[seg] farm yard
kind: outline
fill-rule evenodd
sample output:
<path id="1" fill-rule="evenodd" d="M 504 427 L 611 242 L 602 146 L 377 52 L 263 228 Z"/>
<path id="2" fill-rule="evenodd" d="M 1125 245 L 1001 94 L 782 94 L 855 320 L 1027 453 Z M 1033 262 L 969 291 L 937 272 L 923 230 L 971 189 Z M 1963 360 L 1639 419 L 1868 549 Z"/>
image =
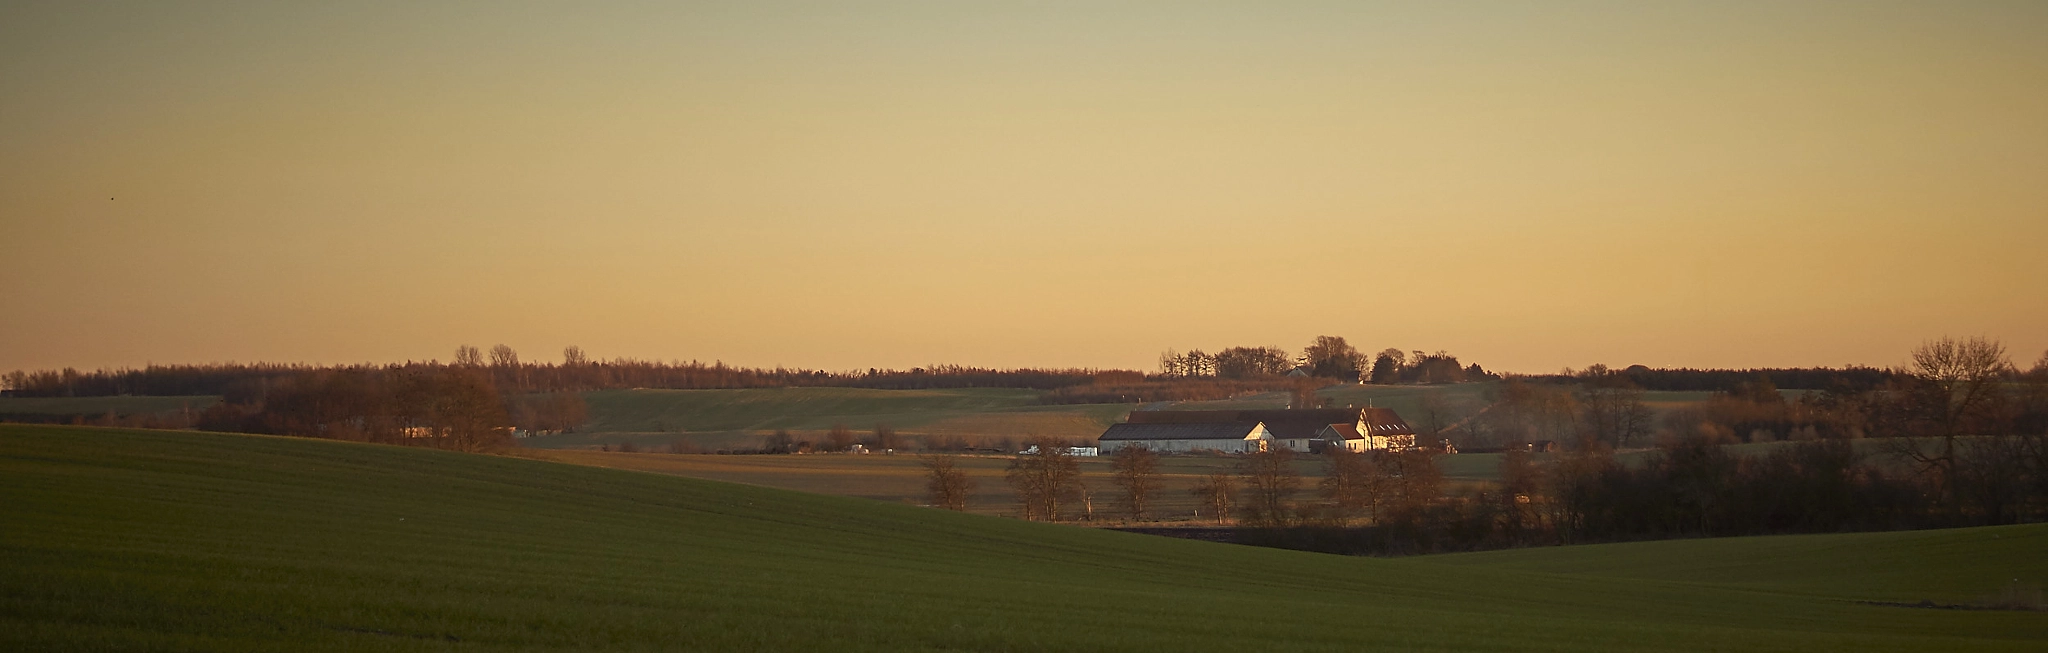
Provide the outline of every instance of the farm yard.
<path id="1" fill-rule="evenodd" d="M 1 534 L 0 649 L 319 650 L 607 649 L 1058 650 L 1492 650 L 2031 651 L 2048 641 L 2048 614 L 2024 611 L 1919 609 L 1870 603 L 1978 603 L 2011 587 L 2048 581 L 2048 525 L 1917 532 L 1677 541 L 1394 559 L 1355 558 L 1142 536 L 740 485 L 504 457 L 298 438 L 44 426 L 0 426 Z"/>

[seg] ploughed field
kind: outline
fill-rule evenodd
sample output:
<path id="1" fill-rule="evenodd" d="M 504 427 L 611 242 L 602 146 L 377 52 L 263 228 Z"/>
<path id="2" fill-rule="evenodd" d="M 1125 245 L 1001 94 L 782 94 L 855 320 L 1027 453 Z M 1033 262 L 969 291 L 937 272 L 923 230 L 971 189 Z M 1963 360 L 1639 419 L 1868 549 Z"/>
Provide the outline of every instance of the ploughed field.
<path id="1" fill-rule="evenodd" d="M 1857 601 L 1967 600 L 1999 589 L 1990 572 L 2039 585 L 2048 573 L 2044 525 L 1928 532 L 1666 542 L 1401 559 L 1352 558 L 1040 524 L 857 499 L 514 458 L 294 438 L 65 427 L 0 427 L 0 650 L 1359 650 L 2041 650 L 2048 645 L 2048 613 L 1884 607 Z M 1862 562 L 1915 566 L 1911 573 L 1854 569 Z"/>

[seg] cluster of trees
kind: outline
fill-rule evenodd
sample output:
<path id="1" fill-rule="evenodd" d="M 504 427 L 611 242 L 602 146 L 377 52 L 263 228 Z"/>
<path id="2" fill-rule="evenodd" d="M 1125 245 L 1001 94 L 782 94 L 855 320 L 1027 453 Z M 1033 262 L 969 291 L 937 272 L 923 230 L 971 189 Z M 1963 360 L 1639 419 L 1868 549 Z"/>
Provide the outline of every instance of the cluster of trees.
<path id="1" fill-rule="evenodd" d="M 632 359 L 592 360 L 578 347 L 565 348 L 560 364 L 523 361 L 514 349 L 502 344 L 485 351 L 473 346 L 458 347 L 452 367 L 484 371 L 495 386 L 509 393 L 547 393 L 633 388 L 701 389 L 819 386 L 907 389 L 983 387 L 1028 388 L 1046 390 L 1093 383 L 1099 380 L 1143 379 L 1141 372 L 1085 369 L 999 369 L 951 366 L 841 372 L 780 368 L 766 369 L 731 367 L 722 363 L 641 361 Z M 235 388 L 325 370 L 354 369 L 362 366 L 323 367 L 299 365 L 225 363 L 204 365 L 153 365 L 139 369 L 15 371 L 0 376 L 0 387 L 15 395 L 41 397 L 141 395 L 223 395 Z M 386 366 L 393 368 L 439 365 L 433 361 Z"/>
<path id="2" fill-rule="evenodd" d="M 1212 355 L 1198 349 L 1182 353 L 1171 350 L 1162 353 L 1159 360 L 1160 376 L 1171 378 L 1192 378 L 1213 377 L 1227 379 L 1253 379 L 1286 374 L 1298 365 L 1286 350 L 1276 347 L 1232 347 Z"/>
<path id="3" fill-rule="evenodd" d="M 1240 380 L 1283 375 L 1297 370 L 1314 377 L 1347 381 L 1363 380 L 1381 384 L 1404 383 L 1443 384 L 1499 378 L 1478 365 L 1462 366 L 1455 356 L 1443 351 L 1428 353 L 1417 350 L 1410 354 L 1391 348 L 1372 356 L 1365 355 L 1340 336 L 1319 336 L 1297 355 L 1291 357 L 1286 350 L 1276 347 L 1233 347 L 1212 355 L 1198 349 L 1182 353 L 1171 349 L 1161 354 L 1159 361 L 1160 376 L 1171 379 L 1212 378 Z"/>
<path id="4" fill-rule="evenodd" d="M 1416 350 L 1406 355 L 1398 349 L 1389 348 L 1375 355 L 1366 378 L 1370 383 L 1381 384 L 1409 383 L 1428 384 L 1457 383 L 1497 379 L 1498 375 L 1488 371 L 1476 363 L 1462 367 L 1456 356 L 1441 350 L 1431 354 Z"/>
<path id="5" fill-rule="evenodd" d="M 841 422 L 833 426 L 817 441 L 799 438 L 786 429 L 778 429 L 769 436 L 761 449 L 752 451 L 723 451 L 719 453 L 799 454 L 818 453 L 841 453 L 851 451 L 857 444 L 870 450 L 883 452 L 906 448 L 910 442 L 892 427 L 886 424 L 877 424 L 865 435 L 859 434 Z"/>
<path id="6" fill-rule="evenodd" d="M 209 430 L 289 435 L 432 446 L 472 452 L 495 450 L 509 445 L 514 426 L 512 414 L 535 421 L 525 427 L 573 428 L 571 421 L 580 422 L 586 409 L 573 393 L 541 397 L 503 396 L 489 374 L 475 367 L 416 364 L 407 366 L 317 369 L 230 386 L 222 401 L 201 414 L 197 427 Z"/>

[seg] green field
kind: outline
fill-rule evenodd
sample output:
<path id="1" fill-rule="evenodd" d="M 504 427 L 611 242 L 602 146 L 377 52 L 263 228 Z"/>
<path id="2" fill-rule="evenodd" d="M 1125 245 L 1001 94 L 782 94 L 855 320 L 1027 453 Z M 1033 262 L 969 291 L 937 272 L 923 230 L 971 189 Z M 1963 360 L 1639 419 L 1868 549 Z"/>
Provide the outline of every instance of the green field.
<path id="1" fill-rule="evenodd" d="M 2039 524 L 1975 529 L 1682 540 L 1499 551 L 1433 556 L 1429 560 L 1462 566 L 1645 581 L 1692 583 L 1823 598 L 1850 595 L 1872 600 L 1909 603 L 1927 600 L 1947 604 L 1976 604 L 2010 586 L 2039 591 L 2048 572 L 2048 527 Z"/>
<path id="2" fill-rule="evenodd" d="M 1655 548 L 1679 543 L 1505 552 L 1528 557 L 1351 558 L 1056 526 L 853 499 L 520 459 L 316 440 L 181 432 L 0 425 L 0 649 L 9 650 L 1483 650 L 2038 651 L 2048 644 L 2048 613 L 1887 608 L 1855 601 L 1970 594 L 1986 569 L 2040 584 L 2048 566 L 2039 546 L 2014 550 L 2007 539 L 2048 537 L 2044 525 L 1942 532 L 1700 541 L 1717 556 Z M 1833 565 L 1842 548 L 1949 552 L 1868 584 L 1840 583 Z M 1699 567 L 1760 557 L 1773 567 L 1739 577 Z M 1591 555 L 1625 561 L 1619 574 L 1581 566 Z"/>

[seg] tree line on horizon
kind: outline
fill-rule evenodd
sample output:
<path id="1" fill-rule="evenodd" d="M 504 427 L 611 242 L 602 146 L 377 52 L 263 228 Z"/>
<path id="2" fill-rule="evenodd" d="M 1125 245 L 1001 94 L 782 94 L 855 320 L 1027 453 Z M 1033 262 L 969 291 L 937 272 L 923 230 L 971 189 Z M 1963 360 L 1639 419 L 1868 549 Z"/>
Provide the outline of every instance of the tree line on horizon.
<path id="1" fill-rule="evenodd" d="M 1428 353 L 1418 350 L 1406 353 L 1395 347 L 1370 355 L 1363 353 L 1341 336 L 1317 336 L 1300 354 L 1291 355 L 1284 349 L 1272 346 L 1232 347 L 1210 354 L 1198 349 L 1181 352 L 1169 349 L 1159 356 L 1159 377 L 1171 379 L 1211 378 L 1241 380 L 1284 376 L 1299 371 L 1300 375 L 1346 382 L 1438 384 L 1497 379 L 1499 375 L 1487 371 L 1476 363 L 1466 366 L 1447 351 Z"/>
<path id="2" fill-rule="evenodd" d="M 876 369 L 840 372 L 795 368 L 748 368 L 696 361 L 654 361 L 620 358 L 604 361 L 591 359 L 578 347 L 566 347 L 561 363 L 523 361 L 514 348 L 500 344 L 486 352 L 474 346 L 459 346 L 451 363 L 437 361 L 325 366 L 304 364 L 240 363 L 166 365 L 81 371 L 73 368 L 0 373 L 0 386 L 15 396 L 40 397 L 225 395 L 273 381 L 319 371 L 445 367 L 484 370 L 496 385 L 508 392 L 535 393 L 644 388 L 669 389 L 732 389 L 786 387 L 851 387 L 877 389 L 919 389 L 995 387 L 1045 390 L 1094 382 L 1099 375 L 1118 375 L 1118 370 L 1017 368 L 1005 369 L 941 365 L 904 370 Z M 1143 376 L 1134 370 L 1123 375 Z"/>

